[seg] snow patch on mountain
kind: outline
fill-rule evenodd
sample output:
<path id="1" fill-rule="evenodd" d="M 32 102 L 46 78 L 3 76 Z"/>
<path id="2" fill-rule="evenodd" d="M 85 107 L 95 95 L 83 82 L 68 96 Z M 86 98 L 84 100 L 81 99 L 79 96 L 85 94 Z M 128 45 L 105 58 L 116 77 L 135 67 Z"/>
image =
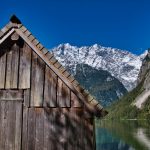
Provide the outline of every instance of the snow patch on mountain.
<path id="1" fill-rule="evenodd" d="M 91 46 L 84 46 L 82 47 L 72 46 L 68 43 L 66 44 L 61 44 L 58 46 L 52 49 L 52 51 L 59 62 L 67 68 L 75 75 L 76 73 L 76 65 L 79 64 L 86 64 L 93 67 L 97 69 L 101 69 L 109 71 L 111 75 L 115 77 L 121 81 L 128 91 L 132 90 L 136 85 L 136 83 L 139 71 L 142 64 L 142 61 L 143 57 L 147 54 L 144 54 L 140 56 L 133 54 L 125 50 L 121 50 L 116 48 L 106 47 L 100 46 L 102 45 L 95 44 Z"/>

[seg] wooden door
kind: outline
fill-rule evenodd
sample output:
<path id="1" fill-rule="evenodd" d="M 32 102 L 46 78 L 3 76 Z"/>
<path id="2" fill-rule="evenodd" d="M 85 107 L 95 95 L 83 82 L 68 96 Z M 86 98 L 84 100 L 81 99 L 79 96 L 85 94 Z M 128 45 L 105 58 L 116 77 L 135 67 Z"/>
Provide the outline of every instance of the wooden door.
<path id="1" fill-rule="evenodd" d="M 23 96 L 22 91 L 14 90 L 0 90 L 0 150 L 21 150 L 21 139 L 22 121 L 22 106 Z"/>

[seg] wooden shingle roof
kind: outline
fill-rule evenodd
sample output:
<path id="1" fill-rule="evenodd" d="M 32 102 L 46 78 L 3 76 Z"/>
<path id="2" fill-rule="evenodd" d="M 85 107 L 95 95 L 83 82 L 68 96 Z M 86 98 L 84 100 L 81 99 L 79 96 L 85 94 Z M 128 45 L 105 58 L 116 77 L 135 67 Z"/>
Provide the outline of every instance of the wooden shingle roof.
<path id="1" fill-rule="evenodd" d="M 59 60 L 55 59 L 54 55 L 45 48 L 32 34 L 21 22 L 16 16 L 12 16 L 14 17 L 11 17 L 10 22 L 4 27 L 0 30 L 0 45 L 4 41 L 11 35 L 16 32 L 36 53 L 41 57 L 44 61 L 65 83 L 78 97 L 81 101 L 83 101 L 85 106 L 87 109 L 88 110 L 98 117 L 101 117 L 106 115 L 107 113 L 95 98 L 88 93 L 78 82 L 58 61 Z"/>

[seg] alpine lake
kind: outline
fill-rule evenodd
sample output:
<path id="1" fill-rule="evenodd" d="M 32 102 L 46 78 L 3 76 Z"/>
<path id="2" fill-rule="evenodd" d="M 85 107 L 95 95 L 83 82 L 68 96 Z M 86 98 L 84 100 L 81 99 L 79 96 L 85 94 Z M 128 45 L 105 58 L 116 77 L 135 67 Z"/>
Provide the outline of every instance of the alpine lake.
<path id="1" fill-rule="evenodd" d="M 110 121 L 112 120 L 97 120 L 95 121 L 96 127 L 95 131 L 96 133 L 96 150 L 150 150 L 150 121 L 144 120 L 119 120 L 121 121 L 116 120 Z"/>

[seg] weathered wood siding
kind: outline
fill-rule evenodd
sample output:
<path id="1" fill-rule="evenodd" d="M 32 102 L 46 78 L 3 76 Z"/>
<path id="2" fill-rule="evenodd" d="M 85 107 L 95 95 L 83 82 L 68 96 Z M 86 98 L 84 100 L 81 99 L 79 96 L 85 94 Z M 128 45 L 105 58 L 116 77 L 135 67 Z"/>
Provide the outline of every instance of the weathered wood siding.
<path id="1" fill-rule="evenodd" d="M 31 68 L 31 48 L 26 44 L 24 44 L 22 49 L 21 47 L 20 50 L 20 55 L 19 70 L 19 89 L 25 89 L 30 88 L 30 82 L 31 70 L 30 72 Z"/>
<path id="2" fill-rule="evenodd" d="M 5 85 L 5 77 L 6 63 L 6 54 L 4 49 L 1 49 L 0 52 L 0 88 L 4 89 Z"/>
<path id="3" fill-rule="evenodd" d="M 93 141 L 94 137 L 93 128 L 94 130 L 93 122 L 93 118 L 87 117 L 85 112 L 83 103 L 80 100 L 73 92 L 46 64 L 26 43 L 21 40 L 21 42 L 14 42 L 10 44 L 3 49 L 0 48 L 0 149 L 7 150 L 76 150 L 92 150 L 94 145 Z"/>
<path id="4" fill-rule="evenodd" d="M 83 116 L 82 117 L 83 112 L 80 110 L 74 109 L 60 108 L 62 109 L 56 108 L 30 108 L 25 110 L 25 116 L 26 114 L 24 121 L 24 131 L 23 141 L 22 145 L 24 146 L 23 150 L 54 150 L 92 150 L 93 142 L 93 125 L 90 120 L 85 120 Z M 26 127 L 28 124 L 28 130 Z M 25 142 L 28 141 L 28 143 Z"/>
<path id="5" fill-rule="evenodd" d="M 30 89 L 28 92 L 28 102 L 24 102 L 29 108 L 30 106 L 41 107 L 81 107 L 81 103 L 79 99 L 77 97 L 67 86 L 56 74 L 52 71 L 36 53 L 32 51 L 32 49 L 25 43 L 19 47 L 17 43 L 14 43 L 9 49 L 3 50 L 2 48 L 0 55 L 0 89 Z"/>
<path id="6" fill-rule="evenodd" d="M 6 71 L 6 75 L 5 88 L 8 89 L 16 89 L 18 85 L 18 73 L 19 69 L 18 71 L 19 59 L 19 47 L 15 42 L 14 44 L 7 52 L 7 57 L 6 61 L 7 59 L 6 65 L 7 63 L 6 68 L 7 68 Z"/>
<path id="7" fill-rule="evenodd" d="M 22 91 L 8 91 L 0 90 L 0 149 L 3 150 L 20 150 L 21 148 L 21 141 L 22 123 L 22 111 L 23 95 Z"/>

